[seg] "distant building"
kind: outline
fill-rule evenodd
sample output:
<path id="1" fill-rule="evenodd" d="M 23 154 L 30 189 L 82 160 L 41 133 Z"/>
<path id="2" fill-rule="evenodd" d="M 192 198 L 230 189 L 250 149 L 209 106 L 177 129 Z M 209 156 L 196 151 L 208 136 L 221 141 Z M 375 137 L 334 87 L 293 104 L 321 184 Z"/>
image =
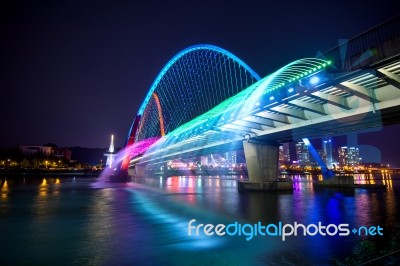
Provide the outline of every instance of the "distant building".
<path id="1" fill-rule="evenodd" d="M 294 146 L 296 147 L 296 151 L 297 159 L 299 166 L 308 166 L 311 164 L 310 161 L 310 154 L 307 145 L 303 142 L 299 142 Z"/>
<path id="2" fill-rule="evenodd" d="M 359 166 L 361 160 L 359 152 L 359 149 L 360 148 L 343 146 L 338 149 L 338 162 L 340 167 L 348 166 L 349 167 Z"/>
<path id="3" fill-rule="evenodd" d="M 326 137 L 322 139 L 323 153 L 324 156 L 322 157 L 324 160 L 325 164 L 329 167 L 333 164 L 333 150 L 332 145 L 333 145 L 331 137 Z"/>
<path id="4" fill-rule="evenodd" d="M 19 146 L 19 148 L 23 155 L 30 155 L 38 153 L 41 153 L 47 156 L 51 155 L 54 152 L 52 147 L 46 146 Z"/>
<path id="5" fill-rule="evenodd" d="M 358 166 L 361 160 L 360 157 L 359 148 L 351 147 L 350 147 L 348 151 L 348 166 Z"/>
<path id="6" fill-rule="evenodd" d="M 22 154 L 27 156 L 35 154 L 40 153 L 46 156 L 50 156 L 51 155 L 61 159 L 71 160 L 71 157 L 72 153 L 70 149 L 66 148 L 60 148 L 55 145 L 50 146 L 48 145 L 40 146 L 36 146 L 30 145 L 32 146 L 20 146 L 19 148 L 22 153 Z"/>
<path id="7" fill-rule="evenodd" d="M 285 165 L 290 163 L 290 154 L 289 143 L 284 143 L 280 146 L 279 147 L 279 162 L 281 165 Z"/>
<path id="8" fill-rule="evenodd" d="M 57 148 L 54 150 L 54 154 L 53 154 L 55 157 L 62 158 L 69 161 L 71 160 L 71 157 L 72 153 L 70 149 L 66 148 Z"/>
<path id="9" fill-rule="evenodd" d="M 338 150 L 338 163 L 340 167 L 348 166 L 347 165 L 347 157 L 348 155 L 347 148 L 348 150 L 347 146 L 343 146 L 345 147 L 340 147 Z"/>

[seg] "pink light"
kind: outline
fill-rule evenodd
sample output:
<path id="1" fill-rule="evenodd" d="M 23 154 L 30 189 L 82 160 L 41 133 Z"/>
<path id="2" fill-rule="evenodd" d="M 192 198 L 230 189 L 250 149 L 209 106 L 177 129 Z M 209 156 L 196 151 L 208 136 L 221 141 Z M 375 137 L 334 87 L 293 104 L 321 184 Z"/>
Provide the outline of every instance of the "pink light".
<path id="1" fill-rule="evenodd" d="M 121 169 L 126 170 L 127 170 L 128 166 L 130 160 L 138 156 L 142 155 L 156 142 L 161 138 L 159 137 L 152 137 L 154 138 L 150 138 L 137 142 L 136 142 L 131 145 L 126 146 L 125 148 L 121 150 L 116 154 L 115 161 L 115 165 L 118 165 L 119 163 L 126 162 L 126 168 L 121 167 Z"/>
<path id="2" fill-rule="evenodd" d="M 125 155 L 129 155 L 131 159 L 132 158 L 145 153 L 156 141 L 160 139 L 160 137 L 155 137 L 151 138 L 145 139 L 144 140 L 137 142 L 132 145 L 125 147 L 124 150 Z"/>

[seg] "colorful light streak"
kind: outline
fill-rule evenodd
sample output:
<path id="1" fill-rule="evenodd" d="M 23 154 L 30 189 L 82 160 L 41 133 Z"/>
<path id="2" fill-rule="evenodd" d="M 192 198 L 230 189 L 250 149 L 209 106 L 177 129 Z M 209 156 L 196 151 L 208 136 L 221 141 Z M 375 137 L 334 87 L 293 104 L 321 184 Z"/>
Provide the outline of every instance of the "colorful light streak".
<path id="1" fill-rule="evenodd" d="M 306 78 L 316 73 L 321 71 L 326 67 L 332 63 L 321 59 L 311 58 L 306 58 L 295 61 L 285 66 L 252 85 L 234 96 L 229 98 L 209 111 L 184 124 L 171 132 L 168 136 L 176 136 L 182 133 L 200 126 L 212 119 L 221 118 L 221 116 L 228 117 L 235 117 L 242 112 L 242 106 L 248 106 L 250 102 L 254 102 L 254 98 L 258 99 L 261 95 L 270 94 L 282 87 L 290 85 L 301 77 L 302 78 Z M 272 95 L 267 98 L 273 97 Z"/>
<path id="2" fill-rule="evenodd" d="M 298 95 L 299 89 L 308 89 L 301 84 L 310 84 L 310 79 L 326 69 L 332 62 L 328 60 L 313 58 L 307 58 L 293 61 L 262 79 L 249 68 L 239 59 L 221 48 L 205 45 L 201 45 L 188 48 L 177 54 L 162 70 L 153 83 L 138 113 L 143 117 L 137 132 L 131 132 L 131 136 L 137 141 L 144 138 L 145 142 L 156 134 L 160 134 L 162 138 L 156 143 L 154 142 L 149 145 L 144 145 L 143 149 L 138 146 L 128 153 L 134 157 L 139 154 L 149 156 L 160 149 L 165 149 L 164 153 L 168 153 L 168 147 L 174 146 L 174 150 L 178 151 L 181 147 L 187 150 L 199 146 L 206 146 L 209 141 L 213 141 L 219 137 L 221 130 L 227 134 L 237 135 L 233 122 L 285 99 L 292 98 L 295 91 Z M 204 79 L 209 79 L 210 84 L 217 85 L 211 79 L 217 77 L 218 84 L 222 85 L 211 95 L 205 95 L 205 98 L 193 98 L 193 102 L 190 102 L 193 84 L 188 87 L 189 78 L 198 78 L 190 75 L 196 72 L 197 67 L 202 68 L 206 64 L 212 64 L 213 60 L 201 61 L 210 56 L 210 54 L 194 54 L 195 52 L 208 49 L 228 55 L 259 80 L 233 94 L 232 91 L 226 94 L 224 100 L 215 105 L 211 105 L 209 100 L 218 97 L 232 86 L 242 78 L 232 74 L 235 66 L 231 68 L 225 64 L 212 66 L 205 72 L 200 72 L 195 75 L 205 74 Z M 193 118 L 180 112 L 176 113 L 176 110 L 183 110 L 187 113 L 191 113 L 194 109 L 199 110 L 209 110 Z M 202 90 L 206 84 L 200 77 L 195 90 Z M 211 71 L 223 71 L 220 81 L 218 76 L 208 76 Z M 151 97 L 155 98 L 149 109 L 148 105 Z M 184 61 L 180 60 L 191 53 L 193 57 L 187 57 Z M 164 118 L 164 112 L 168 113 L 166 121 Z M 220 60 L 227 60 L 223 56 Z M 197 59 L 201 63 L 194 63 Z M 176 108 L 175 113 L 170 110 Z M 186 79 L 183 75 L 189 75 Z M 208 106 L 213 106 L 210 110 Z"/>
<path id="3" fill-rule="evenodd" d="M 127 146 L 121 150 L 115 155 L 114 164 L 114 165 L 118 166 L 114 169 L 110 169 L 113 171 L 118 168 L 118 171 L 127 171 L 129 166 L 129 163 L 131 159 L 142 155 L 155 143 L 159 140 L 160 140 L 160 137 L 152 137 L 154 138 L 149 138 L 132 144 Z M 113 174 L 109 171 L 104 171 L 103 174 L 106 175 Z M 107 170 L 111 168 L 109 168 L 104 169 Z"/>

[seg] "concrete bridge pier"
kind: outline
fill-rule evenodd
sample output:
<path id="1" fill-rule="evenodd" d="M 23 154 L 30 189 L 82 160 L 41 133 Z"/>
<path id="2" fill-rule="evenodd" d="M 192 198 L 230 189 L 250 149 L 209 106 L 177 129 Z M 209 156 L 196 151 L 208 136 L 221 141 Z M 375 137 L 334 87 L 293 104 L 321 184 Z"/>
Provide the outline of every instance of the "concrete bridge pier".
<path id="1" fill-rule="evenodd" d="M 146 165 L 142 165 L 136 164 L 134 168 L 134 176 L 138 176 L 142 177 L 146 175 Z"/>
<path id="2" fill-rule="evenodd" d="M 278 176 L 279 143 L 267 143 L 257 140 L 244 140 L 243 144 L 248 173 L 249 177 L 249 181 L 238 181 L 238 189 L 241 191 L 251 190 L 268 191 L 293 191 L 293 185 L 291 180 L 279 181 Z"/>

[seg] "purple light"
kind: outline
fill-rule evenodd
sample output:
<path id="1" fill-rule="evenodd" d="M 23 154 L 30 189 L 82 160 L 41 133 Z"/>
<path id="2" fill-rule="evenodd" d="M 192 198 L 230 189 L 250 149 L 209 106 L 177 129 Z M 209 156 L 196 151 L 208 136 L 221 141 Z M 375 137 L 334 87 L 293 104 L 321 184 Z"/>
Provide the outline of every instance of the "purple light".
<path id="1" fill-rule="evenodd" d="M 125 160 L 129 160 L 136 157 L 144 154 L 154 143 L 158 141 L 162 137 L 155 137 L 149 138 L 132 144 L 127 146 L 116 154 L 114 162 L 115 167 L 108 167 L 104 169 L 102 173 L 97 182 L 92 185 L 95 187 L 104 187 L 110 175 L 114 175 L 115 174 L 119 164 L 124 162 Z"/>
<path id="2" fill-rule="evenodd" d="M 125 147 L 124 152 L 125 154 L 129 154 L 131 158 L 135 157 L 138 155 L 144 154 L 156 141 L 160 139 L 160 137 L 155 137 L 151 138 L 145 139 L 139 142 L 137 142 L 132 145 Z"/>
<path id="3" fill-rule="evenodd" d="M 141 141 L 133 143 L 132 145 L 129 145 L 117 153 L 115 161 L 117 163 L 116 165 L 121 162 L 127 158 L 131 159 L 138 156 L 142 155 L 157 141 L 162 137 L 154 137 L 146 139 L 145 139 Z"/>

